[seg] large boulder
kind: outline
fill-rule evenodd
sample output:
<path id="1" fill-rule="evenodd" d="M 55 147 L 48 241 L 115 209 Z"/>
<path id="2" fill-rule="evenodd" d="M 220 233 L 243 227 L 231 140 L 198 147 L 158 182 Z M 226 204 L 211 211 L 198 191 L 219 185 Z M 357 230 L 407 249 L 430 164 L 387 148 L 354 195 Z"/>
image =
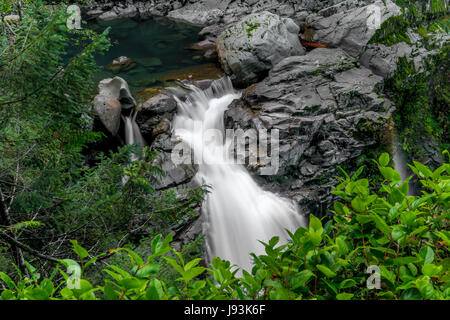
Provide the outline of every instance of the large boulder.
<path id="1" fill-rule="evenodd" d="M 225 115 L 226 127 L 236 129 L 279 130 L 279 169 L 275 174 L 259 177 L 260 182 L 269 189 L 280 192 L 285 196 L 296 200 L 300 206 L 320 215 L 333 199 L 329 191 L 336 182 L 333 177 L 339 174 L 338 166 L 344 166 L 355 160 L 369 148 L 376 148 L 383 144 L 382 137 L 389 132 L 389 123 L 393 106 L 380 92 L 383 84 L 383 78 L 373 74 L 369 69 L 357 67 L 357 61 L 340 49 L 317 48 L 303 56 L 288 57 L 277 64 L 263 81 L 251 86 L 244 91 L 242 99 L 232 103 Z M 248 169 L 256 172 L 267 163 L 261 163 Z"/>
<path id="2" fill-rule="evenodd" d="M 94 109 L 106 129 L 114 136 L 117 134 L 120 126 L 120 117 L 122 109 L 128 109 L 136 107 L 136 102 L 129 89 L 127 82 L 123 79 L 119 77 L 115 77 L 102 80 L 99 84 L 99 94 L 94 99 Z"/>
<path id="3" fill-rule="evenodd" d="M 230 75 L 234 84 L 238 86 L 247 86 L 262 79 L 272 67 L 286 57 L 305 54 L 305 50 L 300 43 L 298 36 L 299 28 L 290 18 L 282 18 L 277 15 L 264 11 L 264 12 L 248 15 L 236 24 L 228 28 L 221 33 L 217 39 L 217 48 L 220 61 L 226 73 Z"/>
<path id="4" fill-rule="evenodd" d="M 390 17 L 396 16 L 401 14 L 401 9 L 394 3 L 390 0 L 377 0 L 372 3 L 366 0 L 362 3 L 371 3 L 364 6 L 354 4 L 355 0 L 350 0 L 343 3 L 351 3 L 344 7 L 342 3 L 335 6 L 321 10 L 318 15 L 311 19 L 311 23 L 314 33 L 313 41 L 326 44 L 332 47 L 340 47 L 353 57 L 360 55 L 366 45 L 373 36 L 381 24 Z"/>

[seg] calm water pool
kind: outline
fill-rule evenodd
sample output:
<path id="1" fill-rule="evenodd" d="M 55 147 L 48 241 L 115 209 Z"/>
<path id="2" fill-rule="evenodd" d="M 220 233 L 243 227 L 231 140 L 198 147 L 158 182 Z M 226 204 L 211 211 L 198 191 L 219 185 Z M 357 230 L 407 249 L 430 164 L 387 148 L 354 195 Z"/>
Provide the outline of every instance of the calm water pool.
<path id="1" fill-rule="evenodd" d="M 174 71 L 209 64 L 203 59 L 202 52 L 187 50 L 186 47 L 193 43 L 198 41 L 199 28 L 161 18 L 137 22 L 130 19 L 126 19 L 108 22 L 98 22 L 89 24 L 89 28 L 101 32 L 108 26 L 112 27 L 109 34 L 113 45 L 105 55 L 96 57 L 97 63 L 105 68 L 96 76 L 96 80 L 117 76 L 124 78 L 134 92 L 140 89 L 152 87 L 163 86 L 167 74 L 174 73 Z M 116 73 L 106 70 L 106 66 L 119 56 L 125 56 L 134 60 L 136 64 L 134 68 Z"/>

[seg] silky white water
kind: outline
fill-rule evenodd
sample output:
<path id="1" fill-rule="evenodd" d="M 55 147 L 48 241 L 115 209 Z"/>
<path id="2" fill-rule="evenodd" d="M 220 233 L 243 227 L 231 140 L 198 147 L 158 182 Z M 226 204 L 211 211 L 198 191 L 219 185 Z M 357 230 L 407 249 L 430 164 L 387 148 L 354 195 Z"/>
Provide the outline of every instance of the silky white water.
<path id="1" fill-rule="evenodd" d="M 400 174 L 401 178 L 401 183 L 403 183 L 412 173 L 408 166 L 407 165 L 407 157 L 396 137 L 395 137 L 393 142 L 394 148 L 393 158 L 392 158 L 394 165 L 394 169 Z M 414 195 L 418 192 L 415 189 L 415 185 L 411 180 L 408 185 L 408 195 Z"/>
<path id="2" fill-rule="evenodd" d="M 266 242 L 274 236 L 280 236 L 280 242 L 286 242 L 288 237 L 286 229 L 293 231 L 300 226 L 305 226 L 305 221 L 294 202 L 280 197 L 273 193 L 265 191 L 254 181 L 243 165 L 233 163 L 224 147 L 229 145 L 222 140 L 205 138 L 207 129 L 216 129 L 224 132 L 223 113 L 233 100 L 240 97 L 240 93 L 236 92 L 228 78 L 223 78 L 213 82 L 210 88 L 203 91 L 194 86 L 189 86 L 190 92 L 184 102 L 176 97 L 178 105 L 178 112 L 173 121 L 174 134 L 190 146 L 194 154 L 194 158 L 199 165 L 198 172 L 195 178 L 199 183 L 211 186 L 211 192 L 207 195 L 202 207 L 202 213 L 205 219 L 204 232 L 207 237 L 208 259 L 218 256 L 250 272 L 252 263 L 250 253 L 264 254 L 264 247 L 258 240 Z"/>
<path id="3" fill-rule="evenodd" d="M 122 115 L 122 119 L 124 123 L 125 139 L 125 143 L 128 145 L 136 144 L 141 147 L 144 147 L 146 144 L 145 140 L 142 135 L 140 131 L 139 127 L 135 121 L 136 116 L 138 112 L 135 112 L 128 116 Z M 127 183 L 129 179 L 129 175 L 125 175 L 122 179 L 122 183 L 123 185 Z M 132 162 L 136 161 L 138 157 L 135 153 L 131 153 L 131 160 Z"/>

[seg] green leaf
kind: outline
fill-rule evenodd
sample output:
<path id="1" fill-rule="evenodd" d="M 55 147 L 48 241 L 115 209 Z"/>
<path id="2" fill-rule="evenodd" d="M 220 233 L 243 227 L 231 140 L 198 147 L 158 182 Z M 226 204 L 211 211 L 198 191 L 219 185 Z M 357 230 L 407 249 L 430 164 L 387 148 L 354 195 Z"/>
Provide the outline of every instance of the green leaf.
<path id="1" fill-rule="evenodd" d="M 2 272 L 0 272 L 0 277 L 6 284 L 10 290 L 14 290 L 16 287 L 15 283 L 14 282 L 6 273 Z"/>
<path id="2" fill-rule="evenodd" d="M 395 182 L 400 182 L 401 180 L 401 176 L 398 172 L 393 169 L 389 167 L 382 167 L 379 169 L 384 178 L 390 181 Z"/>
<path id="3" fill-rule="evenodd" d="M 383 167 L 384 167 L 388 166 L 390 159 L 389 154 L 385 152 L 381 154 L 379 158 L 379 164 Z"/>
<path id="4" fill-rule="evenodd" d="M 148 288 L 146 292 L 146 298 L 149 300 L 160 300 L 160 299 L 163 295 L 163 290 L 161 282 L 157 279 L 152 279 L 149 284 Z"/>
<path id="5" fill-rule="evenodd" d="M 42 281 L 39 285 L 39 287 L 45 291 L 46 291 L 47 295 L 50 296 L 53 294 L 54 290 L 55 289 L 52 281 L 47 278 L 43 280 Z"/>
<path id="6" fill-rule="evenodd" d="M 419 290 L 415 288 L 409 288 L 402 293 L 402 299 L 405 300 L 422 300 L 423 298 Z"/>
<path id="7" fill-rule="evenodd" d="M 43 289 L 39 288 L 34 288 L 30 292 L 26 294 L 26 297 L 31 300 L 49 300 L 49 296 L 47 292 Z"/>
<path id="8" fill-rule="evenodd" d="M 358 212 L 364 212 L 367 210 L 367 206 L 364 200 L 359 196 L 356 196 L 351 202 L 353 209 Z"/>
<path id="9" fill-rule="evenodd" d="M 182 275 L 184 274 L 184 271 L 182 267 L 172 258 L 164 257 L 164 258 L 176 271 Z"/>
<path id="10" fill-rule="evenodd" d="M 433 264 L 425 264 L 422 268 L 422 272 L 423 274 L 428 276 L 431 277 L 435 276 L 441 272 L 443 267 L 441 266 L 437 266 Z"/>
<path id="11" fill-rule="evenodd" d="M 120 296 L 120 292 L 114 288 L 114 286 L 112 282 L 108 280 L 105 280 L 104 292 L 106 301 L 107 300 L 117 300 Z"/>
<path id="12" fill-rule="evenodd" d="M 313 215 L 310 216 L 309 228 L 310 232 L 312 232 L 316 233 L 320 235 L 323 233 L 323 229 L 321 221 L 316 217 Z"/>
<path id="13" fill-rule="evenodd" d="M 197 258 L 192 260 L 187 263 L 186 264 L 184 268 L 186 271 L 197 265 L 198 265 L 198 263 L 203 259 L 201 258 Z"/>
<path id="14" fill-rule="evenodd" d="M 339 285 L 339 289 L 343 289 L 352 287 L 356 285 L 357 284 L 355 280 L 351 279 L 345 279 L 347 280 L 343 280 Z"/>
<path id="15" fill-rule="evenodd" d="M 376 227 L 386 235 L 390 235 L 391 231 L 391 229 L 382 218 L 377 215 L 376 213 L 372 212 L 372 216 L 376 225 Z"/>
<path id="16" fill-rule="evenodd" d="M 1 299 L 6 300 L 14 300 L 15 298 L 13 291 L 7 289 L 5 290 L 1 293 Z"/>
<path id="17" fill-rule="evenodd" d="M 383 278 L 387 280 L 392 284 L 394 285 L 396 282 L 396 276 L 393 272 L 389 270 L 384 266 L 380 266 L 381 276 Z"/>
<path id="18" fill-rule="evenodd" d="M 120 286 L 126 289 L 140 289 L 146 282 L 145 280 L 141 280 L 137 278 L 133 277 L 130 278 L 122 279 L 119 283 Z"/>
<path id="19" fill-rule="evenodd" d="M 434 261 L 434 257 L 435 255 L 433 249 L 430 247 L 426 246 L 422 248 L 421 247 L 419 254 L 421 258 L 422 256 L 423 261 L 423 265 L 430 264 Z"/>
<path id="20" fill-rule="evenodd" d="M 144 263 L 143 259 L 137 254 L 132 250 L 127 248 L 120 248 L 116 250 L 119 251 L 125 251 L 129 254 L 132 259 L 133 264 L 133 266 L 135 262 L 139 267 L 143 265 Z"/>
<path id="21" fill-rule="evenodd" d="M 186 270 L 182 276 L 183 280 L 187 282 L 191 281 L 192 279 L 196 277 L 202 273 L 206 270 L 206 268 L 200 267 L 195 267 L 188 270 Z"/>
<path id="22" fill-rule="evenodd" d="M 401 240 L 405 235 L 405 232 L 401 230 L 397 229 L 393 229 L 391 233 L 392 239 L 395 241 Z"/>
<path id="23" fill-rule="evenodd" d="M 348 246 L 346 242 L 342 236 L 338 236 L 336 239 L 336 244 L 338 248 L 338 251 L 340 255 L 344 255 L 348 253 L 349 249 L 348 250 Z"/>
<path id="24" fill-rule="evenodd" d="M 330 269 L 324 265 L 320 264 L 318 266 L 317 264 L 317 269 L 327 276 L 331 278 L 336 276 L 336 273 L 334 272 Z"/>
<path id="25" fill-rule="evenodd" d="M 70 289 L 66 287 L 62 288 L 64 289 L 61 289 L 60 293 L 63 298 L 67 300 L 73 297 L 74 295 L 73 291 Z"/>
<path id="26" fill-rule="evenodd" d="M 310 270 L 302 270 L 302 271 L 292 276 L 291 281 L 291 286 L 293 290 L 297 289 L 298 287 L 302 286 L 308 282 L 314 275 Z"/>
<path id="27" fill-rule="evenodd" d="M 86 258 L 89 255 L 87 250 L 86 250 L 78 244 L 77 240 L 70 240 L 71 244 L 72 242 L 74 252 L 82 259 Z"/>
<path id="28" fill-rule="evenodd" d="M 336 296 L 337 300 L 351 300 L 351 299 L 354 295 L 355 294 L 347 293 L 341 293 Z"/>
<path id="29" fill-rule="evenodd" d="M 160 266 L 160 264 L 158 263 L 152 263 L 144 266 L 137 271 L 136 276 L 140 278 L 146 278 L 151 276 L 159 272 Z"/>

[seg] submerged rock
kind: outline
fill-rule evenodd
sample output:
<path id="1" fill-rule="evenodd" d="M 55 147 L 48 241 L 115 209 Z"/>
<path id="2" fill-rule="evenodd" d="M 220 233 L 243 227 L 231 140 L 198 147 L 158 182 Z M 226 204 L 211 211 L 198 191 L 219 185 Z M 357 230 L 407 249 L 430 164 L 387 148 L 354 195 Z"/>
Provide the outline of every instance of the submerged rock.
<path id="1" fill-rule="evenodd" d="M 119 77 L 115 77 L 102 80 L 99 84 L 99 94 L 95 97 L 93 102 L 95 111 L 98 115 L 105 128 L 114 136 L 117 134 L 120 126 L 120 120 L 121 110 L 136 107 L 136 102 L 132 96 L 127 84 L 125 80 Z"/>
<path id="2" fill-rule="evenodd" d="M 159 74 L 157 78 L 160 82 L 167 84 L 174 81 L 179 80 L 188 80 L 192 81 L 208 79 L 215 79 L 223 76 L 223 72 L 217 68 L 215 64 L 211 63 L 206 63 L 208 64 L 199 65 L 175 70 L 164 73 Z"/>
<path id="3" fill-rule="evenodd" d="M 162 65 L 162 62 L 160 58 L 156 57 L 147 57 L 143 58 L 135 58 L 135 61 L 140 64 L 146 67 L 153 67 Z"/>
<path id="4" fill-rule="evenodd" d="M 286 57 L 305 54 L 305 50 L 300 43 L 298 37 L 299 28 L 290 18 L 281 18 L 274 14 L 267 12 L 252 14 L 245 17 L 241 21 L 222 32 L 217 39 L 217 48 L 220 61 L 226 73 L 230 75 L 234 84 L 240 86 L 247 86 L 263 78 L 272 67 Z"/>
<path id="5" fill-rule="evenodd" d="M 135 67 L 136 65 L 135 61 L 132 59 L 125 56 L 122 56 L 115 59 L 109 64 L 106 66 L 106 70 L 116 73 L 127 71 Z"/>

